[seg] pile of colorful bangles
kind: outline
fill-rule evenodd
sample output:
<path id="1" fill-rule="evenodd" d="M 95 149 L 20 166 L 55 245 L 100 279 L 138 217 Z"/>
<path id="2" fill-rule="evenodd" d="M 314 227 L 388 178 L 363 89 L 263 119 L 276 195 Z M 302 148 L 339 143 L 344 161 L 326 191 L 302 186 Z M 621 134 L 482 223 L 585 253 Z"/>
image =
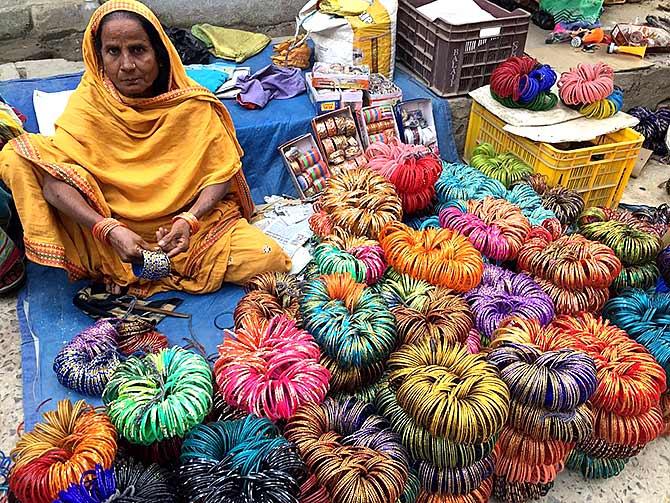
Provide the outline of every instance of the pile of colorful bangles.
<path id="1" fill-rule="evenodd" d="M 550 492 L 561 470 L 575 470 L 587 478 L 616 477 L 645 446 L 670 429 L 670 395 L 665 388 L 670 371 L 670 294 L 661 277 L 670 279 L 670 249 L 661 249 L 669 225 L 648 216 L 654 212 L 586 208 L 579 193 L 553 186 L 512 155 L 479 146 L 472 166 L 442 163 L 430 149 L 393 143 L 371 145 L 366 151 L 368 165 L 334 175 L 314 205 L 312 262 L 298 275 L 268 272 L 251 279 L 234 312 L 234 327 L 223 331 L 217 353 L 210 358 L 169 343 L 150 323 L 102 319 L 73 338 L 57 354 L 52 367 L 60 384 L 77 392 L 102 398 L 104 408 L 63 400 L 15 445 L 9 477 L 10 500 L 22 503 L 212 503 L 482 503 L 491 500 L 514 503 L 540 498 Z"/>

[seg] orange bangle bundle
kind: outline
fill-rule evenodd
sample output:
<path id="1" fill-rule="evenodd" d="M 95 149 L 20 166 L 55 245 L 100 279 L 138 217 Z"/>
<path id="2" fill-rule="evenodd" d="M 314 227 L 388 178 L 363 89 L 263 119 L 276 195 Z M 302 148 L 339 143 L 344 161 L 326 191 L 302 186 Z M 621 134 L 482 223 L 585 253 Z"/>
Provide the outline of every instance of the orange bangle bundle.
<path id="1" fill-rule="evenodd" d="M 385 253 L 388 263 L 398 271 L 438 286 L 449 288 L 458 292 L 464 292 L 472 289 L 480 283 L 483 272 L 483 258 L 466 237 L 456 231 L 448 229 L 435 229 L 415 230 L 399 222 L 391 222 L 385 226 L 379 236 L 379 241 Z"/>
<path id="2" fill-rule="evenodd" d="M 15 462 L 9 477 L 9 489 L 21 502 L 40 503 L 50 503 L 57 498 L 59 491 L 65 490 L 72 484 L 79 484 L 85 473 L 94 469 L 98 464 L 106 468 L 110 468 L 115 458 L 117 449 L 116 431 L 109 418 L 105 413 L 97 411 L 83 401 L 73 403 L 68 400 L 59 401 L 56 410 L 44 413 L 44 423 L 38 423 L 32 431 L 23 435 L 19 440 L 11 455 Z"/>
<path id="3" fill-rule="evenodd" d="M 94 238 L 103 243 L 109 245 L 109 236 L 112 231 L 113 230 L 118 227 L 125 227 L 127 226 L 116 219 L 112 218 L 104 218 L 95 224 L 92 229 L 92 233 Z"/>
<path id="4" fill-rule="evenodd" d="M 240 328 L 248 324 L 255 325 L 266 323 L 274 317 L 283 315 L 294 321 L 300 321 L 299 308 L 299 299 L 300 295 L 299 282 L 296 276 L 287 273 L 267 272 L 253 277 L 246 285 L 247 292 L 238 303 L 235 309 L 233 317 L 236 328 Z"/>
<path id="5" fill-rule="evenodd" d="M 183 212 L 173 217 L 172 222 L 174 222 L 179 219 L 186 221 L 189 226 L 191 235 L 193 235 L 197 233 L 201 227 L 200 221 L 198 219 L 193 213 L 189 212 Z"/>
<path id="6" fill-rule="evenodd" d="M 396 192 L 395 187 L 382 176 L 364 168 L 358 168 L 343 172 L 330 178 L 327 188 L 323 191 L 320 201 L 321 210 L 328 216 L 333 226 L 347 229 L 348 233 L 354 236 L 367 237 L 375 240 L 386 223 L 401 220 L 403 214 L 401 201 Z"/>
<path id="7" fill-rule="evenodd" d="M 492 492 L 493 484 L 493 477 L 488 477 L 476 490 L 464 495 L 459 495 L 436 493 L 430 493 L 424 490 L 421 491 L 416 499 L 416 503 L 488 503 Z"/>

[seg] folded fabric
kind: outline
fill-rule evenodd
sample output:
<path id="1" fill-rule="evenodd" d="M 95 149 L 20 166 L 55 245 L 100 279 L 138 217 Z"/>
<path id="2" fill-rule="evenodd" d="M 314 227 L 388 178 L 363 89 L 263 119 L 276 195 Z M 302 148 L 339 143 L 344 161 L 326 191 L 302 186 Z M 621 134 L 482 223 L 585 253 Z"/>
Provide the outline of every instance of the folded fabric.
<path id="1" fill-rule="evenodd" d="M 306 90 L 305 81 L 299 68 L 281 67 L 272 64 L 260 70 L 253 75 L 238 77 L 236 85 L 240 90 L 237 100 L 241 105 L 251 109 L 262 108 L 272 99 L 288 99 L 300 94 Z"/>
<path id="2" fill-rule="evenodd" d="M 220 27 L 208 24 L 199 24 L 192 27 L 192 32 L 194 36 L 203 42 L 218 57 L 239 63 L 261 52 L 269 43 L 271 39 L 267 35 L 239 30 Z"/>
<path id="3" fill-rule="evenodd" d="M 366 11 L 370 7 L 370 3 L 364 0 L 322 0 L 318 2 L 318 10 L 326 14 L 331 14 L 345 17 L 358 16 Z"/>
<path id="4" fill-rule="evenodd" d="M 220 65 L 212 64 L 214 65 L 191 65 L 186 67 L 186 71 L 188 76 L 199 84 L 212 92 L 216 92 L 221 86 L 225 82 L 229 79 L 234 68 L 226 68 Z"/>

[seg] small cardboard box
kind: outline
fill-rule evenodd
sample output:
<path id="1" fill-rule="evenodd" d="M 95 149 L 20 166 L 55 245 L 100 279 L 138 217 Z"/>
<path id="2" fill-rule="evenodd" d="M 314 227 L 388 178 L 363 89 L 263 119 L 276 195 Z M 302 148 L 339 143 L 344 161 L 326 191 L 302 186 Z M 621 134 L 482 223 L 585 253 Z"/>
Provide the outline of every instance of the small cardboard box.
<path id="1" fill-rule="evenodd" d="M 354 65 L 332 64 L 319 62 L 314 65 L 312 73 L 312 83 L 315 88 L 348 89 L 358 89 L 365 90 L 369 88 L 370 75 L 369 68 L 364 65 Z"/>
<path id="2" fill-rule="evenodd" d="M 428 125 L 434 134 L 435 140 L 426 145 L 438 154 L 440 153 L 436 150 L 438 146 L 437 130 L 434 117 L 432 100 L 428 98 L 419 98 L 399 103 L 395 108 L 397 121 L 400 132 L 400 138 L 403 143 L 409 143 L 405 133 L 405 126 L 402 120 L 402 111 L 410 112 L 420 110 Z"/>
<path id="3" fill-rule="evenodd" d="M 287 171 L 301 199 L 306 199 L 314 196 L 318 194 L 321 190 L 303 190 L 298 181 L 296 175 L 291 167 L 291 163 L 287 157 L 287 152 L 293 147 L 297 148 L 299 151 L 304 152 L 311 150 L 317 151 L 323 160 L 323 157 L 318 145 L 312 134 L 309 133 L 293 139 L 279 146 L 278 149 L 285 165 Z M 329 175 L 327 173 L 326 179 Z"/>
<path id="4" fill-rule="evenodd" d="M 374 106 L 389 105 L 394 106 L 399 103 L 402 99 L 403 94 L 401 89 L 396 84 L 391 81 L 394 91 L 387 93 L 374 93 L 369 90 L 365 91 L 365 106 Z M 371 74 L 371 80 L 373 80 L 374 76 L 379 74 Z M 377 76 L 385 80 L 389 80 L 382 76 Z"/>
<path id="5" fill-rule="evenodd" d="M 395 132 L 396 138 L 400 139 L 400 134 L 395 114 L 391 105 L 383 105 L 379 106 L 364 107 L 359 113 L 359 120 L 361 135 L 363 142 L 364 147 L 367 148 L 370 144 L 370 136 L 368 132 L 367 124 L 364 113 L 365 111 L 380 108 L 387 110 L 391 113 L 389 119 L 393 121 L 393 128 Z"/>
<path id="6" fill-rule="evenodd" d="M 307 85 L 309 98 L 315 108 L 317 115 L 330 112 L 339 109 L 341 106 L 341 94 L 338 90 L 328 89 L 316 89 L 313 85 L 311 73 L 306 73 L 305 78 Z"/>

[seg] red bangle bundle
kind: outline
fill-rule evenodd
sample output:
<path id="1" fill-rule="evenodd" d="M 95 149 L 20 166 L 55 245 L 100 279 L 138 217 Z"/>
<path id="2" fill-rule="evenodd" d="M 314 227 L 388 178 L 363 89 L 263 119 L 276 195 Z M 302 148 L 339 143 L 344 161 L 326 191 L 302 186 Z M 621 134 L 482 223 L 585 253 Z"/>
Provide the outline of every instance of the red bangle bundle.
<path id="1" fill-rule="evenodd" d="M 197 217 L 193 213 L 189 212 L 183 212 L 173 217 L 172 222 L 174 222 L 179 219 L 186 221 L 189 226 L 191 235 L 195 234 L 200 230 L 201 225 Z"/>
<path id="2" fill-rule="evenodd" d="M 384 227 L 378 237 L 389 264 L 398 271 L 418 279 L 422 279 L 432 284 L 463 292 L 470 290 L 480 283 L 483 272 L 483 261 L 481 255 L 464 235 L 449 229 L 435 229 L 415 230 L 399 222 L 391 222 Z"/>
<path id="3" fill-rule="evenodd" d="M 92 229 L 92 233 L 95 239 L 105 244 L 109 245 L 109 235 L 115 228 L 120 227 L 125 227 L 127 226 L 116 219 L 112 218 L 104 218 L 95 224 Z"/>

